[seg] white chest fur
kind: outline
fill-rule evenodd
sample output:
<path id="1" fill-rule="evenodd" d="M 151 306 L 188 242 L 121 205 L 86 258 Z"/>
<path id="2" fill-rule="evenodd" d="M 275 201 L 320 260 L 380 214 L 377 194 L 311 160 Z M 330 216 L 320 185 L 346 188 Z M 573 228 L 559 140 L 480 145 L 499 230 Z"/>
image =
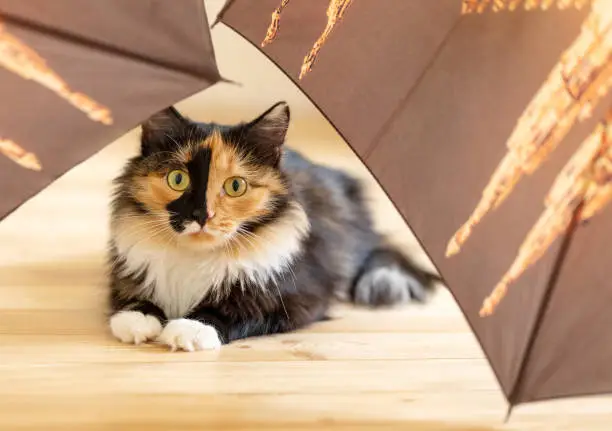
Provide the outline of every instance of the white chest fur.
<path id="1" fill-rule="evenodd" d="M 205 297 L 209 292 L 214 295 L 222 294 L 224 290 L 236 284 L 244 286 L 247 281 L 263 288 L 285 271 L 300 250 L 303 236 L 308 232 L 309 226 L 302 209 L 297 207 L 267 229 L 271 231 L 259 233 L 261 239 L 258 247 L 237 257 L 230 257 L 221 250 L 207 251 L 198 251 L 173 247 L 162 247 L 145 239 L 122 235 L 120 227 L 114 231 L 114 240 L 119 254 L 125 258 L 125 275 L 134 274 L 146 274 L 142 288 L 142 292 L 164 311 L 168 319 L 183 317 Z"/>
<path id="2" fill-rule="evenodd" d="M 125 269 L 127 273 L 139 273 L 146 272 L 142 293 L 152 298 L 155 303 L 163 309 L 169 319 L 183 316 L 203 299 L 209 291 L 215 290 L 219 291 L 227 277 L 231 266 L 221 258 L 210 255 L 195 256 L 191 254 L 173 249 L 146 248 L 146 244 L 140 244 L 122 251 L 126 261 Z"/>

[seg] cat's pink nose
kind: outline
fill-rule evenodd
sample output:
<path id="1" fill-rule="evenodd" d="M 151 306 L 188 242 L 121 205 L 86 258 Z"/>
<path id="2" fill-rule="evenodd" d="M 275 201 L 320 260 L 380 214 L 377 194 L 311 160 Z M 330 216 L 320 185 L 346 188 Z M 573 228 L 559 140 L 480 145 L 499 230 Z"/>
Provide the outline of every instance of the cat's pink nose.
<path id="1" fill-rule="evenodd" d="M 214 217 L 215 213 L 213 210 L 209 209 L 208 210 L 207 215 L 208 213 L 208 218 L 210 219 Z"/>

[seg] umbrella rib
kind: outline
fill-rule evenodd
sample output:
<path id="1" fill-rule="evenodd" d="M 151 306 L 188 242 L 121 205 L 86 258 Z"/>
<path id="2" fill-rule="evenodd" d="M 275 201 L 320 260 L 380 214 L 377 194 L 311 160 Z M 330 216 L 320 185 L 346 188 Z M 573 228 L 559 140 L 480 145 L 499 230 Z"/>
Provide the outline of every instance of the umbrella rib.
<path id="1" fill-rule="evenodd" d="M 96 50 L 126 58 L 155 67 L 160 67 L 164 69 L 175 71 L 194 78 L 201 79 L 202 75 L 200 73 L 173 63 L 148 57 L 137 53 L 132 52 L 96 41 L 88 39 L 78 35 L 72 34 L 18 17 L 0 11 L 0 16 L 4 22 L 56 38 L 65 41 L 92 48 Z M 220 79 L 219 71 L 214 71 L 206 70 L 206 77 L 213 81 Z"/>
<path id="2" fill-rule="evenodd" d="M 584 204 L 582 201 L 575 210 L 570 224 L 564 236 L 558 252 L 557 257 L 552 270 L 542 298 L 541 305 L 538 310 L 518 371 L 517 376 L 511 389 L 508 394 L 508 400 L 510 404 L 508 412 L 509 417 L 513 406 L 517 405 L 517 398 L 525 376 L 527 365 L 529 363 L 535 342 L 540 331 L 544 317 L 548 309 L 550 303 L 550 299 L 559 279 L 561 271 L 569 251 L 570 246 L 580 222 L 580 214 Z"/>
<path id="3" fill-rule="evenodd" d="M 391 113 L 389 117 L 382 125 L 374 136 L 370 144 L 365 150 L 363 154 L 363 160 L 367 160 L 378 146 L 382 138 L 388 131 L 390 126 L 396 119 L 399 114 L 410 99 L 418 87 L 433 65 L 448 42 L 452 34 L 463 19 L 463 14 L 456 19 L 456 20 L 446 34 L 443 39 L 434 52 L 432 56 L 421 72 L 412 86 Z"/>

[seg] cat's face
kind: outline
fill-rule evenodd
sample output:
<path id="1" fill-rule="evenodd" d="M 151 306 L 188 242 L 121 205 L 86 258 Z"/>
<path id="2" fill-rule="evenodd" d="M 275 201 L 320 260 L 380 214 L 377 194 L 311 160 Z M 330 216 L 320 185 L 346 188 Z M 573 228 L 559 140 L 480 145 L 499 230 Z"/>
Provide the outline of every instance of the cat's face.
<path id="1" fill-rule="evenodd" d="M 197 248 L 227 247 L 232 238 L 241 237 L 247 241 L 257 226 L 273 218 L 288 202 L 288 191 L 280 166 L 282 147 L 290 118 L 287 104 L 279 103 L 251 122 L 232 126 L 219 126 L 191 122 L 171 108 L 152 116 L 142 127 L 141 154 L 130 162 L 125 172 L 117 181 L 120 191 L 126 198 L 118 214 L 126 231 L 139 229 L 151 238 L 156 236 L 160 243 L 169 242 Z"/>

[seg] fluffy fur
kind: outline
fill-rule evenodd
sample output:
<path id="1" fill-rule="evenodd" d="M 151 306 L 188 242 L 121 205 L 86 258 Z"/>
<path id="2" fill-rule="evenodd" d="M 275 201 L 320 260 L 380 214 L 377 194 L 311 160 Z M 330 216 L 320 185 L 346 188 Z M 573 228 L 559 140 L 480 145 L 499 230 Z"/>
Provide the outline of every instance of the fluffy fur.
<path id="1" fill-rule="evenodd" d="M 333 299 L 348 299 L 363 305 L 391 305 L 412 300 L 424 300 L 428 289 L 436 277 L 418 269 L 402 254 L 385 244 L 383 238 L 374 231 L 359 181 L 345 173 L 313 163 L 283 146 L 289 123 L 289 107 L 279 102 L 251 122 L 228 126 L 192 122 L 171 107 L 155 115 L 142 126 L 141 153 L 129 161 L 118 178 L 112 203 L 111 236 L 109 247 L 111 331 L 122 342 L 135 343 L 156 340 L 175 349 L 188 350 L 211 349 L 240 338 L 291 331 L 326 318 L 326 313 Z M 172 186 L 172 179 L 181 184 L 187 188 Z"/>

